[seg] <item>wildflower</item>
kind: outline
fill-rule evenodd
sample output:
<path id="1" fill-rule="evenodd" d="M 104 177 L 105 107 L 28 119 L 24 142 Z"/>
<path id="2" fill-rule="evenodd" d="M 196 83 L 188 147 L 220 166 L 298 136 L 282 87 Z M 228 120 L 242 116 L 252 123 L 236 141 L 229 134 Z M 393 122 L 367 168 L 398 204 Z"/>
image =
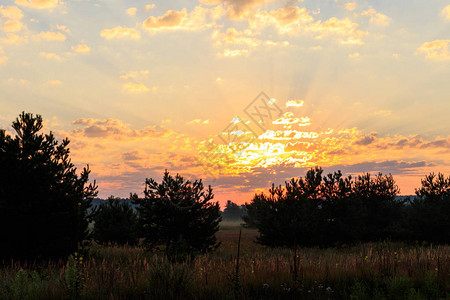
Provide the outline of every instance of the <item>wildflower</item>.
<path id="1" fill-rule="evenodd" d="M 331 287 L 327 287 L 326 290 L 327 292 L 332 293 L 333 291 Z"/>
<path id="2" fill-rule="evenodd" d="M 270 288 L 269 287 L 269 284 L 265 283 L 264 285 L 263 283 L 263 288 L 266 289 Z"/>
<path id="3" fill-rule="evenodd" d="M 365 260 L 369 259 L 368 258 L 367 254 L 364 259 Z"/>

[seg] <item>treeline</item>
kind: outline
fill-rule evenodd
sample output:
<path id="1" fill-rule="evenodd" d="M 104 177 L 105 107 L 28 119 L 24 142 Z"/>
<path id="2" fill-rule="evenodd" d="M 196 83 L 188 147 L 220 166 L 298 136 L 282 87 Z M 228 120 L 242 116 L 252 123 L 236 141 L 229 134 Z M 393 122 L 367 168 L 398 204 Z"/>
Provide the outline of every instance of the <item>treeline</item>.
<path id="1" fill-rule="evenodd" d="M 255 226 L 260 232 L 257 242 L 273 247 L 322 246 L 389 239 L 394 240 L 442 243 L 450 243 L 450 178 L 445 178 L 442 174 L 426 176 L 414 199 L 397 199 L 399 190 L 392 176 L 379 174 L 373 177 L 368 174 L 355 177 L 345 177 L 339 172 L 322 176 L 323 170 L 319 168 L 310 169 L 304 178 L 293 178 L 282 186 L 272 186 L 268 193 L 256 194 L 250 203 L 242 208 L 229 200 L 221 216 L 218 202 L 213 202 L 214 195 L 211 186 L 205 188 L 201 180 L 189 181 L 178 175 L 172 176 L 166 171 L 160 183 L 151 178 L 145 180 L 144 197 L 130 194 L 131 204 L 112 197 L 99 206 L 92 206 L 92 200 L 97 194 L 97 185 L 89 182 L 89 167 L 84 168 L 79 176 L 69 157 L 68 139 L 58 142 L 51 132 L 47 134 L 39 133 L 43 126 L 42 117 L 23 113 L 11 124 L 17 135 L 12 136 L 0 129 L 0 262 L 6 262 L 12 259 L 31 260 L 45 260 L 67 258 L 71 253 L 85 251 L 93 239 L 100 244 L 141 245 L 151 251 L 161 251 L 172 260 L 180 260 L 212 251 L 220 245 L 215 236 L 222 218 L 239 220 L 243 216 L 247 226 Z M 88 227 L 93 224 L 93 231 Z"/>
<path id="2" fill-rule="evenodd" d="M 416 197 L 406 198 L 397 197 L 399 189 L 392 176 L 379 174 L 375 176 L 366 174 L 355 177 L 344 177 L 340 171 L 324 176 L 322 168 L 314 168 L 308 171 L 305 178 L 293 178 L 282 186 L 272 186 L 268 193 L 256 194 L 250 204 L 246 205 L 248 215 L 243 218 L 248 226 L 255 227 L 261 232 L 257 242 L 270 246 L 328 246 L 361 242 L 389 240 L 416 242 L 450 243 L 450 177 L 445 178 L 443 174 L 431 174 L 422 179 L 422 186 L 416 190 Z"/>

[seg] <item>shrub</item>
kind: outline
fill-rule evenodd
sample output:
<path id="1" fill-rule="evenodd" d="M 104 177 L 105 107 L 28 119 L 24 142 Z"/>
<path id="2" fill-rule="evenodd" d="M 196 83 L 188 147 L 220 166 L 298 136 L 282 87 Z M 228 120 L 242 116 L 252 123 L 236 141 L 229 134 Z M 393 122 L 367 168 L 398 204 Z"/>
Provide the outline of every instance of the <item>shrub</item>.
<path id="1" fill-rule="evenodd" d="M 112 196 L 108 198 L 106 203 L 100 204 L 98 211 L 94 219 L 95 222 L 94 227 L 94 232 L 93 236 L 98 243 L 105 245 L 109 243 L 114 243 L 120 245 L 126 245 L 124 244 L 134 245 L 138 243 L 137 226 L 137 216 L 134 210 L 127 202 L 123 202 L 119 199 Z"/>

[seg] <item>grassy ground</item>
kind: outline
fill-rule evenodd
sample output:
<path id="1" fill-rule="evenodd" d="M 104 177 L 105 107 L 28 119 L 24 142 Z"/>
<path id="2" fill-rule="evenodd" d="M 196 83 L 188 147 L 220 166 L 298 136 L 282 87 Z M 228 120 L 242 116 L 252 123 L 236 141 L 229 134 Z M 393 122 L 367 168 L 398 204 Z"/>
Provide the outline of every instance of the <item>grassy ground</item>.
<path id="1" fill-rule="evenodd" d="M 255 230 L 243 229 L 242 234 L 239 273 L 236 278 L 237 243 L 239 231 L 238 223 L 224 223 L 217 235 L 222 244 L 215 253 L 199 257 L 193 261 L 175 264 L 169 262 L 159 255 L 148 253 L 137 247 L 109 247 L 93 246 L 85 257 L 73 257 L 67 262 L 54 262 L 44 267 L 12 262 L 0 269 L 0 299 L 443 299 L 450 298 L 450 246 L 410 246 L 392 243 L 365 244 L 357 246 L 325 249 L 307 248 L 299 250 L 296 258 L 291 250 L 283 249 L 270 249 L 254 243 L 257 234 Z M 297 259 L 297 272 L 294 272 L 294 260 Z"/>

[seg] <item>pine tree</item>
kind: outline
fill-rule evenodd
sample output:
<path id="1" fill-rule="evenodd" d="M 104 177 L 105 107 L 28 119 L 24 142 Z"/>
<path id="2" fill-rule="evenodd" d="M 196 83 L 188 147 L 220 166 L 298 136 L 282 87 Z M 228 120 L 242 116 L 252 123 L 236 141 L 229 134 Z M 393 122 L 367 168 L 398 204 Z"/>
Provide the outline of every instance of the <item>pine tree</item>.
<path id="1" fill-rule="evenodd" d="M 76 175 L 76 170 L 69 157 L 69 139 L 64 139 L 60 144 L 52 133 L 46 134 L 39 133 L 43 126 L 41 116 L 23 112 L 11 125 L 17 134 L 13 137 L 0 129 L 0 260 L 12 258 L 35 260 L 63 257 L 76 250 L 80 243 L 88 237 L 89 211 L 92 197 L 96 195 L 96 184 L 88 184 L 89 168 L 84 168 L 80 175 Z"/>
<path id="2" fill-rule="evenodd" d="M 134 245 L 138 243 L 137 224 L 137 216 L 134 210 L 127 202 L 123 202 L 118 198 L 111 196 L 105 203 L 101 203 L 94 219 L 94 239 L 99 243 L 105 245 L 111 243 L 121 245 Z"/>
<path id="3" fill-rule="evenodd" d="M 134 203 L 138 205 L 137 209 L 139 218 L 139 224 L 141 235 L 145 238 L 145 243 L 149 249 L 163 249 L 170 259 L 180 259 L 200 253 L 205 253 L 215 249 L 218 245 L 215 234 L 218 230 L 221 218 L 218 202 L 212 203 L 213 195 L 211 185 L 205 190 L 201 180 L 192 182 L 186 180 L 178 174 L 173 178 L 166 170 L 161 184 L 152 179 L 146 179 L 145 197 L 140 199 L 135 196 Z"/>

